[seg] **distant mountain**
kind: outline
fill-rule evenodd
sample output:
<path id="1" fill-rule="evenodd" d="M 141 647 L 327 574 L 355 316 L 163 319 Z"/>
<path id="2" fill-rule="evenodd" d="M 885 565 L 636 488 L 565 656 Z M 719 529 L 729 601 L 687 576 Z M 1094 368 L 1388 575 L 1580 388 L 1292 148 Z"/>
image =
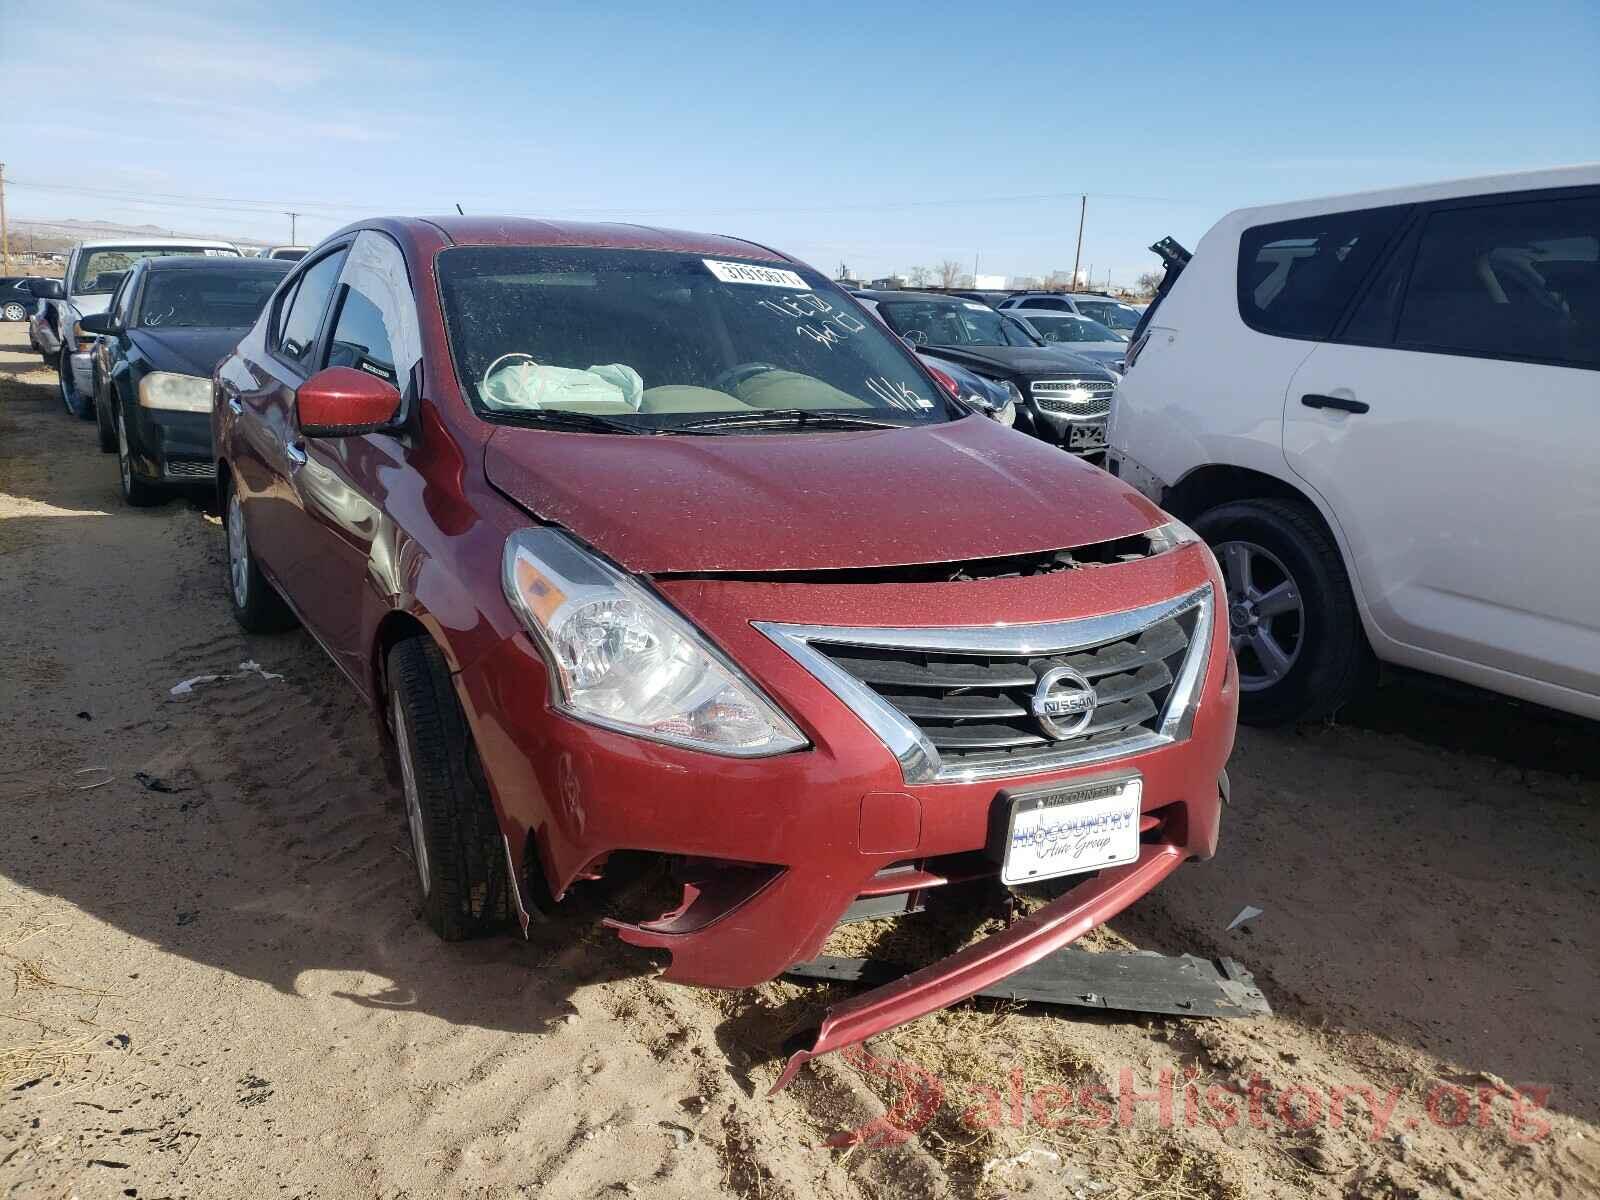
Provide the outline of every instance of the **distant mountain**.
<path id="1" fill-rule="evenodd" d="M 212 231 L 196 232 L 152 224 L 132 224 L 94 220 L 66 219 L 51 221 L 27 218 L 14 218 L 9 222 L 13 247 L 18 248 L 19 238 L 33 237 L 41 250 L 54 249 L 80 240 L 123 236 L 174 237 L 228 241 L 241 246 L 263 246 L 271 244 L 261 240 Z"/>

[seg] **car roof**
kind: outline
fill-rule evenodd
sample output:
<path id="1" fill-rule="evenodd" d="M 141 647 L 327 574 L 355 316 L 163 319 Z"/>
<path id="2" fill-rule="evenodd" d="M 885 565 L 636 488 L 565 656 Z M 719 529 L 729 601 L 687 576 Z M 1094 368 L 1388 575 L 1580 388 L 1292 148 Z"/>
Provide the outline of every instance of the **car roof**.
<path id="1" fill-rule="evenodd" d="M 1592 185 L 1600 182 L 1600 162 L 1540 170 L 1470 177 L 1361 192 L 1340 194 L 1278 204 L 1239 209 L 1228 214 L 1219 222 L 1246 226 L 1349 210 L 1418 203 L 1496 193 L 1528 191 Z"/>
<path id="2" fill-rule="evenodd" d="M 273 274 L 285 274 L 296 265 L 292 261 L 205 256 L 165 256 L 141 260 L 135 267 L 142 266 L 148 273 L 162 272 L 224 269 L 235 272 L 242 270 Z"/>
<path id="3" fill-rule="evenodd" d="M 759 244 L 723 235 L 705 234 L 637 224 L 563 221 L 530 218 L 451 215 L 402 219 L 401 223 L 426 222 L 456 245 L 477 245 L 655 250 L 723 256 L 778 262 L 793 262 L 786 255 Z"/>
<path id="4" fill-rule="evenodd" d="M 79 243 L 78 248 L 85 250 L 108 249 L 130 249 L 160 247 L 187 247 L 225 249 L 237 252 L 237 247 L 231 243 L 219 240 L 171 238 L 167 237 L 140 237 L 130 236 L 114 239 L 86 240 Z"/>
<path id="5" fill-rule="evenodd" d="M 1031 314 L 1048 317 L 1089 322 L 1091 319 L 1075 312 L 1038 308 L 1032 308 L 1024 304 L 1007 309 L 1007 313 L 1026 315 Z"/>
<path id="6" fill-rule="evenodd" d="M 957 304 L 974 303 L 964 297 L 942 293 L 934 293 L 905 289 L 862 289 L 851 294 L 880 302 L 902 299 L 925 301 L 943 301 Z"/>

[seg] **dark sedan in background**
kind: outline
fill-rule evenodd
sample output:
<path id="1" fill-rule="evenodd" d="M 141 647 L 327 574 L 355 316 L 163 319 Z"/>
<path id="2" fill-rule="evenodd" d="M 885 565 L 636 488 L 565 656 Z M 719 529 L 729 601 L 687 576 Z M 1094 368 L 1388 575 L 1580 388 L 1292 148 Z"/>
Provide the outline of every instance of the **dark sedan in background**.
<path id="1" fill-rule="evenodd" d="M 144 259 L 134 264 L 119 285 L 107 312 L 83 318 L 83 330 L 101 336 L 94 355 L 94 402 L 102 450 L 117 453 L 122 494 L 130 505 L 143 506 L 162 502 L 176 489 L 197 484 L 209 486 L 215 477 L 211 434 L 212 372 L 255 321 L 265 303 L 294 264 L 286 261 L 234 258 L 166 257 Z"/>
<path id="2" fill-rule="evenodd" d="M 25 321 L 30 313 L 37 307 L 38 299 L 33 293 L 30 286 L 34 277 L 20 276 L 14 277 L 0 277 L 0 318 L 7 322 L 18 322 Z"/>
<path id="3" fill-rule="evenodd" d="M 998 382 L 1014 385 L 1019 395 L 1016 427 L 1097 462 L 1104 454 L 1106 427 L 1116 378 L 1102 366 L 1058 348 L 1045 346 L 1022 325 L 982 303 L 944 295 L 906 291 L 864 291 L 852 293 L 930 361 L 949 361 Z"/>

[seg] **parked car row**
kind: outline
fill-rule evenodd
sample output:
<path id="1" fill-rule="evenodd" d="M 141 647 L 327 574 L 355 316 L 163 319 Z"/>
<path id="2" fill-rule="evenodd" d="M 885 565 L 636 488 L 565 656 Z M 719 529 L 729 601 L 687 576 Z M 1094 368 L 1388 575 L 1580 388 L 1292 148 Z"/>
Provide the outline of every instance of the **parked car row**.
<path id="1" fill-rule="evenodd" d="M 908 291 L 845 292 L 801 262 L 743 240 L 654 229 L 461 216 L 353 223 L 290 264 L 175 258 L 110 263 L 111 311 L 57 326 L 74 387 L 79 353 L 132 500 L 199 457 L 201 411 L 226 541 L 225 602 L 253 634 L 305 625 L 388 729 L 398 764 L 422 916 L 445 939 L 539 920 L 579 884 L 639 862 L 668 864 L 682 897 L 668 912 L 620 910 L 607 923 L 628 943 L 669 952 L 668 979 L 727 987 L 755 985 L 816 954 L 839 921 L 916 909 L 926 891 L 967 880 L 1013 887 L 1053 880 L 1061 895 L 984 943 L 837 1006 L 784 1071 L 987 987 L 1105 920 L 1218 843 L 1236 718 L 1290 720 L 1342 704 L 1374 657 L 1425 664 L 1560 707 L 1600 716 L 1600 619 L 1583 549 L 1592 539 L 1600 178 L 1593 170 L 1237 213 L 1217 225 L 1139 321 L 1118 374 L 1064 347 L 1108 348 L 1085 313 Z M 181 331 L 254 313 L 211 341 Z M 1104 445 L 1113 420 L 1111 472 L 1081 461 Z"/>
<path id="2" fill-rule="evenodd" d="M 1106 424 L 1118 375 L 1101 363 L 1068 351 L 1063 343 L 1046 341 L 1024 322 L 1025 310 L 1007 314 L 975 301 L 939 294 L 897 290 L 854 292 L 854 296 L 919 353 L 942 366 L 955 365 L 1013 391 L 1017 428 L 1079 454 L 1097 459 L 1104 452 Z"/>

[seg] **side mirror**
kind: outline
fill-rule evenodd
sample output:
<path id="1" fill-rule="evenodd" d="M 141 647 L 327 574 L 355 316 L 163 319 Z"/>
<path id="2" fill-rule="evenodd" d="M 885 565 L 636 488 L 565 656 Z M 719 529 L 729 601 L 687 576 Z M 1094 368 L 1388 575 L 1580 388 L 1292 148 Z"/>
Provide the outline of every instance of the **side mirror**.
<path id="1" fill-rule="evenodd" d="M 99 313 L 86 316 L 79 320 L 78 325 L 84 333 L 100 335 L 108 335 L 118 332 L 118 327 L 111 313 Z"/>
<path id="2" fill-rule="evenodd" d="M 394 424 L 402 398 L 394 384 L 363 371 L 348 367 L 328 367 L 310 377 L 297 390 L 296 402 L 301 432 L 310 437 L 332 437 L 355 436 L 380 431 Z"/>
<path id="3" fill-rule="evenodd" d="M 61 281 L 56 279 L 37 279 L 30 284 L 30 292 L 39 299 L 60 301 L 65 299 L 65 290 Z"/>

